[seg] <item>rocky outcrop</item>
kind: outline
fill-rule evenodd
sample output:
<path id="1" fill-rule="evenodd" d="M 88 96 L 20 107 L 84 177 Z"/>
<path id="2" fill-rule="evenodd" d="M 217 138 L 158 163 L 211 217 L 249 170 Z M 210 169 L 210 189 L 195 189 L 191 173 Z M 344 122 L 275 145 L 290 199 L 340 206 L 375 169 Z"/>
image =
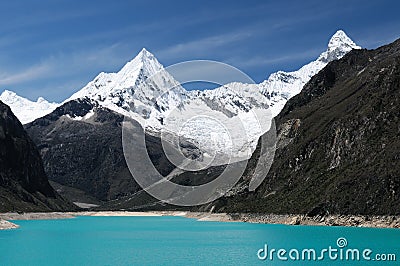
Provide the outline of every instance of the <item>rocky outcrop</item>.
<path id="1" fill-rule="evenodd" d="M 13 211 L 42 211 L 61 210 L 76 209 L 73 205 L 59 196 L 50 185 L 44 171 L 42 161 L 39 153 L 33 141 L 31 140 L 21 124 L 11 111 L 9 107 L 0 101 L 0 200 L 0 212 Z"/>

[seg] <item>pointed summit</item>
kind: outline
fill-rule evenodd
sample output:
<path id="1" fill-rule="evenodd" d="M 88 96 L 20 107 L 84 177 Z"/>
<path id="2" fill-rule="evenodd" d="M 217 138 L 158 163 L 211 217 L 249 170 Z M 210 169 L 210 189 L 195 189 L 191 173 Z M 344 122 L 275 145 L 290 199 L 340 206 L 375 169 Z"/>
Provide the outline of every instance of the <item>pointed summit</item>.
<path id="1" fill-rule="evenodd" d="M 154 55 L 145 48 L 142 48 L 140 52 L 137 54 L 135 58 L 130 61 L 142 61 L 142 62 L 155 60 L 155 61 L 159 62 L 158 61 Z"/>
<path id="2" fill-rule="evenodd" d="M 179 84 L 164 68 L 158 61 L 154 55 L 144 48 L 134 57 L 134 58 L 123 66 L 120 71 L 113 73 L 107 73 L 101 72 L 98 76 L 79 91 L 72 95 L 67 101 L 83 98 L 88 98 L 97 102 L 101 105 L 122 114 L 137 118 L 143 118 L 148 119 L 152 115 L 157 115 L 160 111 L 154 108 L 154 101 L 167 90 L 174 88 L 174 91 L 166 95 L 167 98 L 164 103 L 157 103 L 157 108 L 167 110 L 173 107 L 175 102 L 180 102 L 185 92 L 183 88 L 179 86 Z"/>
<path id="3" fill-rule="evenodd" d="M 141 61 L 152 60 L 156 60 L 155 56 L 145 48 L 142 48 L 142 49 L 132 61 Z"/>
<path id="4" fill-rule="evenodd" d="M 275 117 L 281 111 L 288 99 L 289 99 L 301 92 L 304 85 L 316 74 L 330 62 L 342 58 L 347 53 L 354 49 L 361 49 L 361 47 L 357 46 L 346 34 L 343 30 L 339 30 L 330 38 L 327 50 L 320 54 L 318 59 L 307 64 L 295 71 L 289 72 L 279 71 L 270 75 L 268 79 L 259 84 L 262 94 L 273 99 L 270 104 L 271 110 Z"/>
<path id="5" fill-rule="evenodd" d="M 143 47 L 140 52 L 141 53 L 145 53 L 149 51 L 144 47 Z"/>
<path id="6" fill-rule="evenodd" d="M 146 48 L 143 47 L 139 53 L 138 55 L 143 56 L 141 57 L 146 56 L 154 56 L 153 54 L 149 52 Z"/>
<path id="7" fill-rule="evenodd" d="M 343 30 L 338 30 L 331 38 L 328 44 L 328 48 L 334 48 L 339 47 L 344 45 L 347 46 L 351 47 L 353 49 L 361 49 L 361 47 L 357 46 L 346 34 Z"/>
<path id="8" fill-rule="evenodd" d="M 345 55 L 347 53 L 354 49 L 361 49 L 361 47 L 355 44 L 347 35 L 343 30 L 338 30 L 330 39 L 328 44 L 328 48 L 325 52 L 321 54 L 318 60 L 326 63 L 334 60 L 339 59 Z"/>
<path id="9" fill-rule="evenodd" d="M 126 77 L 137 75 L 138 71 L 142 70 L 143 71 L 148 72 L 147 75 L 150 75 L 155 73 L 159 71 L 164 68 L 159 62 L 154 55 L 144 48 L 135 56 L 137 57 L 134 58 L 125 65 L 117 74 L 121 77 L 125 76 Z"/>

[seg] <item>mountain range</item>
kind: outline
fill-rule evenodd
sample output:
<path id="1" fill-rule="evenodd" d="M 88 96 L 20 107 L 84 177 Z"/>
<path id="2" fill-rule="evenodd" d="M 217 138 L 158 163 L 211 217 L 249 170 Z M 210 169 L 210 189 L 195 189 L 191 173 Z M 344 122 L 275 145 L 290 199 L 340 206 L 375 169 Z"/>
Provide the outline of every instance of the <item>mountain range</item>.
<path id="1" fill-rule="evenodd" d="M 235 212 L 304 213 L 312 216 L 330 213 L 357 214 L 398 214 L 400 188 L 397 167 L 399 144 L 398 111 L 399 78 L 399 41 L 373 50 L 362 49 L 349 39 L 343 31 L 339 31 L 330 39 L 327 50 L 314 61 L 293 72 L 278 71 L 259 84 L 229 83 L 213 90 L 187 91 L 166 71 L 153 55 L 144 49 L 117 73 L 101 73 L 86 86 L 47 114 L 25 125 L 25 129 L 38 147 L 43 158 L 45 170 L 57 192 L 73 201 L 97 204 L 103 209 L 156 209 L 174 208 L 152 198 L 136 184 L 130 173 L 123 156 L 121 134 L 124 118 L 134 118 L 136 128 L 145 130 L 147 149 L 152 161 L 159 172 L 173 182 L 188 186 L 205 183 L 217 177 L 226 167 L 223 161 L 200 171 L 186 171 L 179 169 L 168 160 L 162 150 L 160 133 L 167 125 L 167 118 L 175 108 L 181 113 L 195 105 L 201 112 L 222 115 L 233 121 L 255 108 L 269 108 L 275 118 L 277 133 L 277 146 L 276 155 L 270 171 L 257 191 L 249 191 L 249 182 L 257 170 L 255 166 L 265 155 L 260 152 L 260 140 L 270 133 L 249 128 L 247 133 L 253 137 L 247 144 L 249 149 L 245 154 L 251 156 L 246 169 L 238 184 L 222 198 L 205 206 L 196 207 L 192 210 Z M 201 160 L 209 150 L 202 144 L 210 141 L 210 135 L 202 135 L 218 130 L 207 123 L 192 123 L 189 131 L 172 133 L 181 134 L 182 140 L 176 149 L 184 150 L 187 156 Z M 159 79 L 149 83 L 148 76 L 158 74 Z M 223 148 L 217 146 L 218 152 L 225 152 Z"/>
<path id="2" fill-rule="evenodd" d="M 36 102 L 31 101 L 25 98 L 18 95 L 14 92 L 6 90 L 0 95 L 0 100 L 2 101 L 12 108 L 13 111 L 22 124 L 25 124 L 33 121 L 38 118 L 50 113 L 60 105 L 57 103 L 51 103 L 46 100 L 42 97 L 39 97 Z"/>
<path id="3" fill-rule="evenodd" d="M 256 149 L 247 164 L 247 168 L 236 186 L 222 197 L 208 204 L 189 208 L 193 211 L 241 213 L 303 214 L 323 221 L 326 215 L 332 214 L 351 215 L 365 215 L 366 219 L 371 215 L 400 215 L 400 170 L 399 166 L 400 152 L 400 129 L 399 125 L 400 103 L 400 39 L 392 43 L 373 50 L 359 49 L 351 51 L 342 58 L 329 63 L 306 83 L 301 92 L 289 100 L 276 118 L 277 142 L 274 160 L 268 173 L 261 171 L 265 178 L 261 185 L 254 191 L 250 191 L 250 181 L 259 171 L 258 165 L 268 155 L 263 153 L 261 147 L 262 139 L 268 136 L 269 132 L 261 136 Z M 143 191 L 105 204 L 102 209 L 156 209 L 177 208 L 173 206 L 167 206 Z M 175 176 L 174 182 L 185 185 L 193 185 L 194 179 L 201 183 L 210 181 L 218 177 L 224 169 L 218 166 L 191 173 L 185 173 Z"/>
<path id="4" fill-rule="evenodd" d="M 340 58 L 353 49 L 361 49 L 340 29 L 330 39 L 326 50 L 315 60 L 295 71 L 289 72 L 279 71 L 270 75 L 268 79 L 258 84 L 229 83 L 212 90 L 197 90 L 187 91 L 171 76 L 151 53 L 144 49 L 117 73 L 101 73 L 84 87 L 62 103 L 78 99 L 90 99 L 95 106 L 99 105 L 136 120 L 151 134 L 156 135 L 163 130 L 168 130 L 189 140 L 194 144 L 201 148 L 204 156 L 216 154 L 220 159 L 213 163 L 217 165 L 229 162 L 224 156 L 229 153 L 239 160 L 248 159 L 254 150 L 258 139 L 269 127 L 258 127 L 249 115 L 249 111 L 256 108 L 265 109 L 269 108 L 273 117 L 279 113 L 289 98 L 299 93 L 306 82 L 329 62 Z M 61 104 L 50 103 L 40 97 L 37 102 L 32 102 L 16 95 L 12 92 L 6 91 L 1 94 L 0 99 L 9 105 L 20 120 L 24 123 L 30 122 L 51 112 Z M 212 119 L 197 119 L 190 123 L 184 121 L 190 112 L 206 115 L 210 117 L 222 117 L 228 126 L 228 132 L 223 132 L 221 126 L 217 126 Z M 179 114 L 174 117 L 183 117 L 181 122 L 172 121 L 168 118 L 173 111 Z M 237 127 L 238 123 L 243 124 L 244 132 L 229 129 Z M 77 117 L 70 118 L 84 120 L 90 118 L 90 113 L 85 117 Z M 179 124 L 184 123 L 183 127 Z"/>

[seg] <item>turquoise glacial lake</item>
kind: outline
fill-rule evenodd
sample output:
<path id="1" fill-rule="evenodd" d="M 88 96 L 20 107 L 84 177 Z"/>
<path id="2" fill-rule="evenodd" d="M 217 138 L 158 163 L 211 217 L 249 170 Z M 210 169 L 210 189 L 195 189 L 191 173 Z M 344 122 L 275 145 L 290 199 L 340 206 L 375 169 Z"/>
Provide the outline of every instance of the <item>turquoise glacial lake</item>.
<path id="1" fill-rule="evenodd" d="M 311 226 L 295 226 L 216 222 L 203 222 L 181 217 L 78 217 L 73 219 L 49 220 L 13 221 L 21 227 L 15 230 L 0 231 L 0 265 L 300 265 L 400 265 L 400 229 L 379 229 Z"/>

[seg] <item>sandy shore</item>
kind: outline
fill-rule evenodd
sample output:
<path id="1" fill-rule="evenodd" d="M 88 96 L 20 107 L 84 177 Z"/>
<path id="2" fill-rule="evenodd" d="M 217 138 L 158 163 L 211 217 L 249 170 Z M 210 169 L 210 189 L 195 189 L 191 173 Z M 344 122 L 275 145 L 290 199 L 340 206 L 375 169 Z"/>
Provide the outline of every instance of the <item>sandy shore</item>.
<path id="1" fill-rule="evenodd" d="M 8 221 L 0 219 L 0 230 L 11 229 L 15 229 L 19 227 L 19 226 Z"/>
<path id="2" fill-rule="evenodd" d="M 293 225 L 310 225 L 333 226 L 347 226 L 366 227 L 389 228 L 400 228 L 400 216 L 376 216 L 354 215 L 336 215 L 309 217 L 302 215 L 285 215 L 263 214 L 248 214 L 242 213 L 236 214 L 216 213 L 194 212 L 170 211 L 139 212 L 121 211 L 102 211 L 98 212 L 88 211 L 86 212 L 61 212 L 39 213 L 0 213 L 0 229 L 6 229 L 17 228 L 18 226 L 5 220 L 27 220 L 50 219 L 60 219 L 73 218 L 77 216 L 179 216 L 196 219 L 200 221 L 242 222 Z"/>
<path id="3" fill-rule="evenodd" d="M 74 218 L 78 216 L 161 216 L 164 214 L 153 212 L 138 212 L 116 211 L 108 211 L 94 212 L 89 211 L 85 212 L 57 212 L 35 213 L 0 213 L 0 230 L 10 229 L 14 229 L 20 227 L 12 222 L 6 220 L 37 220 L 60 219 L 65 219 Z"/>
<path id="4" fill-rule="evenodd" d="M 118 211 L 101 211 L 97 212 L 89 211 L 84 211 L 82 212 L 49 212 L 39 213 L 41 212 L 35 213 L 0 213 L 0 219 L 9 220 L 34 220 L 57 219 L 62 219 L 73 218 L 77 216 L 161 216 L 161 214 L 154 212 L 140 212 Z"/>

